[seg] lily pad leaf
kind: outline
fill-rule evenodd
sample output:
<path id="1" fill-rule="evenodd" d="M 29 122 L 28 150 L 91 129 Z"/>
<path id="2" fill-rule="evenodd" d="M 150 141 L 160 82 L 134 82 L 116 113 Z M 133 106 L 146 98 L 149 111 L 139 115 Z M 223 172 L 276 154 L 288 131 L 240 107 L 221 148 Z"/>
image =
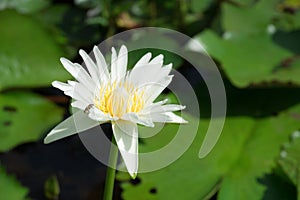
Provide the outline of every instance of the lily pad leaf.
<path id="1" fill-rule="evenodd" d="M 8 93 L 0 94 L 0 138 L 1 136 L 0 145 L 0 152 L 7 151 L 19 144 L 38 140 L 49 128 L 59 122 L 62 118 L 63 110 L 47 100 L 35 94 L 23 92 L 12 92 Z"/>
<path id="2" fill-rule="evenodd" d="M 225 72 L 231 81 L 238 87 L 245 87 L 251 84 L 258 84 L 262 82 L 269 82 L 276 81 L 285 83 L 288 82 L 292 82 L 296 84 L 300 84 L 299 73 L 298 73 L 300 66 L 296 65 L 286 67 L 282 63 L 287 59 L 293 57 L 293 53 L 277 45 L 273 42 L 270 34 L 266 33 L 251 35 L 238 35 L 230 34 L 222 38 L 212 31 L 211 30 L 207 30 L 194 38 L 201 42 L 211 56 L 220 61 Z"/>
<path id="3" fill-rule="evenodd" d="M 239 154 L 239 149 L 241 149 L 253 124 L 253 120 L 246 118 L 234 119 L 228 121 L 233 126 L 225 126 L 218 143 L 209 155 L 203 159 L 198 158 L 199 149 L 201 145 L 207 128 L 209 124 L 207 120 L 201 120 L 200 129 L 191 147 L 186 151 L 182 157 L 167 167 L 160 170 L 149 173 L 139 173 L 137 178 L 141 180 L 139 184 L 133 185 L 128 182 L 123 182 L 122 187 L 124 191 L 122 196 L 125 200 L 134 199 L 188 199 L 192 200 L 197 199 L 203 199 L 214 194 L 220 186 L 222 176 L 228 171 L 230 167 L 235 161 Z M 161 132 L 153 137 L 143 140 L 144 144 L 139 146 L 140 148 L 140 152 L 152 152 L 162 147 L 170 141 L 176 134 L 179 125 L 169 124 L 164 127 Z M 191 124 L 196 123 L 198 119 L 191 116 L 183 116 L 189 123 L 184 126 L 192 126 Z M 126 173 L 119 173 L 118 178 L 122 180 L 130 179 Z M 241 132 L 241 134 L 237 134 L 234 141 L 231 137 L 231 133 Z M 237 125 L 242 123 L 244 124 L 243 128 Z"/>
<path id="4" fill-rule="evenodd" d="M 57 44 L 50 33 L 42 27 L 39 23 L 28 16 L 22 15 L 10 10 L 0 12 L 0 27 L 6 27 L 0 29 L 0 53 L 0 90 L 1 90 L 13 87 L 36 87 L 49 86 L 52 81 L 57 79 L 60 80 L 65 80 L 71 77 L 63 68 L 59 62 L 59 58 L 64 55 L 62 48 Z M 15 27 L 11 25 L 15 23 Z"/>
<path id="5" fill-rule="evenodd" d="M 27 196 L 29 192 L 29 190 L 21 185 L 12 175 L 8 175 L 3 167 L 3 166 L 0 165 L 0 199 L 19 200 L 23 200 L 27 199 Z"/>
<path id="6" fill-rule="evenodd" d="M 267 31 L 267 27 L 268 27 L 272 18 L 275 14 L 275 9 L 276 1 L 272 0 L 266 1 L 260 1 L 254 5 L 249 7 L 240 7 L 227 3 L 222 3 L 222 26 L 226 32 L 242 34 L 255 34 L 261 32 Z"/>
<path id="7" fill-rule="evenodd" d="M 118 173 L 118 179 L 123 181 L 122 185 L 123 191 L 122 196 L 125 200 L 130 199 L 188 199 L 192 200 L 209 198 L 219 190 L 218 199 L 224 200 L 231 199 L 261 199 L 265 196 L 265 192 L 268 191 L 268 195 L 273 196 L 269 193 L 275 190 L 271 188 L 276 186 L 264 183 L 261 181 L 266 175 L 271 173 L 276 163 L 276 158 L 280 150 L 281 143 L 287 141 L 291 131 L 300 128 L 299 120 L 294 117 L 294 113 L 300 113 L 300 105 L 288 111 L 284 112 L 278 116 L 260 119 L 256 119 L 245 117 L 231 117 L 227 118 L 222 134 L 217 144 L 210 154 L 203 159 L 196 158 L 207 128 L 210 121 L 203 119 L 200 122 L 200 127 L 193 143 L 181 158 L 165 168 L 149 173 L 142 173 L 138 174 L 139 181 L 133 183 L 129 181 L 130 177 L 125 173 Z M 151 138 L 143 140 L 143 144 L 140 144 L 140 152 L 150 152 L 165 146 L 176 134 L 178 125 L 166 125 L 160 133 Z M 189 116 L 184 116 L 191 124 L 199 119 Z"/>
<path id="8" fill-rule="evenodd" d="M 296 106 L 290 110 L 282 113 L 277 117 L 271 117 L 259 120 L 257 120 L 251 131 L 248 138 L 241 151 L 239 158 L 224 177 L 218 196 L 219 200 L 240 199 L 250 200 L 255 199 L 263 199 L 267 190 L 271 191 L 273 190 L 267 188 L 273 185 L 263 184 L 262 179 L 266 177 L 266 175 L 271 173 L 276 166 L 276 159 L 280 150 L 281 144 L 286 141 L 288 141 L 289 136 L 292 131 L 299 128 L 300 126 L 298 119 L 294 117 L 294 113 L 300 113 L 300 106 Z M 282 199 L 278 197 L 272 199 Z M 284 191 L 282 191 L 283 195 Z"/>
<path id="9" fill-rule="evenodd" d="M 291 137 L 289 142 L 284 144 L 281 152 L 280 153 L 280 157 L 278 161 L 279 164 L 285 173 L 289 178 L 297 187 L 298 194 L 300 191 L 300 179 L 299 175 L 300 171 L 300 132 L 297 130 L 292 133 Z"/>
<path id="10" fill-rule="evenodd" d="M 255 5 L 248 7 L 241 7 L 227 3 L 222 4 L 222 19 L 221 23 L 224 31 L 222 37 L 211 30 L 207 30 L 194 37 L 196 40 L 200 41 L 211 56 L 218 60 L 225 73 L 234 85 L 240 87 L 246 87 L 252 85 L 260 85 L 266 83 L 272 84 L 273 83 L 288 84 L 286 83 L 300 84 L 299 74 L 300 68 L 298 62 L 298 48 L 293 39 L 297 36 L 297 32 L 291 33 L 284 33 L 277 31 L 275 26 L 272 23 L 277 11 L 276 10 L 277 1 L 271 1 L 258 1 Z M 289 41 L 293 40 L 292 45 Z"/>
<path id="11" fill-rule="evenodd" d="M 7 9 L 14 9 L 20 13 L 33 13 L 41 10 L 47 7 L 50 3 L 50 1 L 48 0 L 1 0 L 0 5 L 0 10 Z"/>

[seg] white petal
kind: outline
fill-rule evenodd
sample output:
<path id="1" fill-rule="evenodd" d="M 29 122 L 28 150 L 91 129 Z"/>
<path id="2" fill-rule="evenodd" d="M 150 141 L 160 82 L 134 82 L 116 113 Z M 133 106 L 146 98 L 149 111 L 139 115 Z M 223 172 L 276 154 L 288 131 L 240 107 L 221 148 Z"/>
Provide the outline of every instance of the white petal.
<path id="1" fill-rule="evenodd" d="M 53 81 L 52 84 L 52 86 L 59 89 L 63 91 L 64 91 L 70 90 L 74 87 L 70 85 L 69 84 L 58 81 Z"/>
<path id="2" fill-rule="evenodd" d="M 90 57 L 84 50 L 80 49 L 79 52 L 79 53 L 84 61 L 88 70 L 90 75 L 94 81 L 97 86 L 100 82 L 99 76 L 98 72 L 97 67 L 94 62 Z"/>
<path id="3" fill-rule="evenodd" d="M 140 110 L 139 114 L 148 114 L 152 111 L 150 110 L 155 110 L 156 108 L 161 106 L 167 102 L 168 100 L 169 99 L 165 99 L 163 100 L 158 102 L 152 103 L 149 105 L 145 106 L 145 107 L 141 112 Z"/>
<path id="4" fill-rule="evenodd" d="M 80 65 L 76 63 L 72 63 L 72 62 L 64 58 L 61 58 L 60 60 L 63 65 L 68 72 L 77 80 L 87 86 L 87 88 L 91 88 L 92 91 L 95 87 L 95 85 L 93 81 L 84 68 Z"/>
<path id="5" fill-rule="evenodd" d="M 127 69 L 128 57 L 128 52 L 127 48 L 123 45 L 122 45 L 119 52 L 117 60 L 117 73 L 118 79 L 120 79 L 124 77 L 125 77 Z"/>
<path id="6" fill-rule="evenodd" d="M 171 112 L 177 111 L 185 109 L 185 106 L 173 104 L 167 104 L 169 105 L 158 106 L 150 110 L 152 111 L 149 112 L 153 113 L 156 113 Z"/>
<path id="7" fill-rule="evenodd" d="M 138 62 L 140 64 L 138 64 L 134 67 L 130 73 L 130 79 L 136 86 L 140 88 L 143 87 L 145 88 L 152 84 L 152 85 L 157 83 L 166 78 L 169 74 L 172 68 L 172 63 L 168 65 L 164 66 L 163 65 L 163 57 L 164 56 L 160 55 L 153 59 L 148 63 L 143 62 L 143 65 Z"/>
<path id="8" fill-rule="evenodd" d="M 78 74 L 79 70 L 79 68 L 75 67 L 73 63 L 67 59 L 65 58 L 60 58 L 60 60 L 66 70 L 67 70 L 75 79 Z"/>
<path id="9" fill-rule="evenodd" d="M 162 67 L 160 73 L 160 77 L 157 79 L 159 80 L 167 76 L 168 76 L 172 69 L 173 64 L 171 63 Z"/>
<path id="10" fill-rule="evenodd" d="M 94 105 L 90 110 L 89 108 L 88 115 L 91 119 L 98 121 L 103 122 L 109 121 L 109 116 L 106 114 L 105 114 L 97 108 Z"/>
<path id="11" fill-rule="evenodd" d="M 87 88 L 92 92 L 94 92 L 95 87 L 96 89 L 96 85 L 95 83 L 91 78 L 87 72 L 82 66 L 77 63 L 74 63 L 74 66 L 80 69 L 79 70 L 77 77 L 75 77 L 78 82 L 79 82 L 86 86 L 86 88 Z"/>
<path id="12" fill-rule="evenodd" d="M 92 102 L 92 98 L 90 93 L 85 89 L 83 85 L 74 81 L 68 81 L 69 84 L 63 83 L 58 81 L 54 81 L 52 84 L 53 86 L 65 92 L 63 93 L 71 97 L 76 100 L 81 100 L 79 101 L 84 102 L 87 104 L 93 103 Z"/>
<path id="13" fill-rule="evenodd" d="M 161 69 L 162 64 L 157 64 L 148 64 L 137 68 L 133 68 L 131 72 L 130 73 L 130 80 L 138 87 L 146 87 L 150 85 L 151 84 L 155 84 L 153 83 L 157 82 L 157 78 Z"/>
<path id="14" fill-rule="evenodd" d="M 161 64 L 162 66 L 163 62 L 164 56 L 161 54 L 157 56 L 150 61 L 149 64 Z"/>
<path id="15" fill-rule="evenodd" d="M 142 115 L 141 116 L 135 113 L 127 113 L 123 115 L 122 118 L 124 120 L 130 121 L 135 123 L 143 125 L 149 127 L 154 127 L 154 125 L 150 116 Z"/>
<path id="16" fill-rule="evenodd" d="M 152 103 L 162 92 L 170 83 L 172 80 L 173 75 L 169 75 L 171 76 L 166 77 L 160 81 L 153 85 L 145 91 L 145 105 L 148 105 Z"/>
<path id="17" fill-rule="evenodd" d="M 68 84 L 72 86 L 72 89 L 64 91 L 65 94 L 73 98 L 73 99 L 80 100 L 89 104 L 92 104 L 93 102 L 93 96 L 91 92 L 87 90 L 85 86 L 83 84 L 73 81 L 68 81 Z"/>
<path id="18" fill-rule="evenodd" d="M 152 118 L 153 123 L 154 122 L 167 123 L 188 123 L 187 121 L 182 118 L 183 117 L 178 116 L 171 112 L 167 112 L 165 113 L 152 113 L 150 114 Z"/>
<path id="19" fill-rule="evenodd" d="M 109 78 L 109 73 L 107 65 L 104 57 L 100 51 L 97 46 L 94 46 L 94 49 L 93 49 L 97 64 L 101 80 L 103 81 L 107 81 Z"/>
<path id="20" fill-rule="evenodd" d="M 117 78 L 117 54 L 115 48 L 112 47 L 112 51 L 111 62 L 111 74 L 112 82 L 114 82 Z"/>
<path id="21" fill-rule="evenodd" d="M 138 133 L 137 126 L 136 124 L 131 122 L 118 120 L 114 123 L 112 123 L 112 127 L 114 135 L 115 138 L 122 157 L 126 166 L 127 169 L 130 175 L 134 178 L 136 177 L 138 169 Z"/>
<path id="22" fill-rule="evenodd" d="M 81 100 L 77 100 L 71 103 L 72 108 L 73 107 L 78 108 L 82 110 L 86 110 L 85 109 L 89 104 L 87 102 L 79 101 Z"/>
<path id="23" fill-rule="evenodd" d="M 148 64 L 151 58 L 152 54 L 150 52 L 146 54 L 135 64 L 134 68 L 142 67 Z"/>
<path id="24" fill-rule="evenodd" d="M 72 135 L 89 129 L 98 125 L 100 123 L 91 119 L 84 113 L 80 110 L 62 122 L 58 125 L 52 130 L 50 132 L 46 137 L 44 140 L 44 143 L 47 144 L 60 139 L 67 137 Z"/>

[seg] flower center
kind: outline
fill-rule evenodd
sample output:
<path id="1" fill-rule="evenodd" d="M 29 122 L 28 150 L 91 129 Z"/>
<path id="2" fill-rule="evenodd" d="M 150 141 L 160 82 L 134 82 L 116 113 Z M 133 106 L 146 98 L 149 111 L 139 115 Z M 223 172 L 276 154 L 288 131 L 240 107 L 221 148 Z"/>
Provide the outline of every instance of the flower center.
<path id="1" fill-rule="evenodd" d="M 102 85 L 99 91 L 94 100 L 94 105 L 105 114 L 109 114 L 113 117 L 122 117 L 123 114 L 132 112 L 136 113 L 143 109 L 144 105 L 144 91 L 134 87 L 135 86 L 127 81 L 121 81 L 117 83 L 113 81 L 113 83 L 109 82 L 106 84 Z"/>

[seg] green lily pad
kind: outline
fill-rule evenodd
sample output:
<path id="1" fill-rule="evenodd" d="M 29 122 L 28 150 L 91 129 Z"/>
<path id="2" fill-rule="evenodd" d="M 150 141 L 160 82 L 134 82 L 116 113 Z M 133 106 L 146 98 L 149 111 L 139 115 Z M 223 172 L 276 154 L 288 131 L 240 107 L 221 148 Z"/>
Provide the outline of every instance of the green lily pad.
<path id="1" fill-rule="evenodd" d="M 7 9 L 14 9 L 20 13 L 33 13 L 41 10 L 49 6 L 50 2 L 49 0 L 1 0 L 0 6 L 0 10 Z"/>
<path id="2" fill-rule="evenodd" d="M 275 15 L 275 11 L 276 1 L 272 2 L 266 1 L 267 2 L 260 1 L 252 7 L 239 7 L 226 3 L 222 4 L 222 26 L 224 30 L 222 37 L 209 29 L 194 37 L 201 42 L 211 56 L 219 61 L 229 79 L 235 86 L 242 87 L 246 87 L 250 85 L 258 85 L 265 82 L 270 83 L 275 82 L 284 84 L 289 83 L 300 84 L 299 74 L 300 72 L 300 67 L 297 56 L 298 48 L 296 40 L 297 32 L 290 33 L 280 32 L 276 33 L 276 27 L 271 23 Z"/>
<path id="3" fill-rule="evenodd" d="M 7 151 L 19 144 L 26 142 L 36 141 L 52 126 L 59 122 L 62 118 L 63 110 L 52 103 L 41 97 L 37 95 L 31 93 L 21 92 L 11 92 L 9 93 L 0 94 L 0 138 L 1 136 L 0 145 L 0 152 Z"/>
<path id="4" fill-rule="evenodd" d="M 261 1 L 251 7 L 238 7 L 231 4 L 225 3 L 222 4 L 222 26 L 226 32 L 227 31 L 231 33 L 246 34 L 253 34 L 259 32 L 267 31 L 267 27 L 270 23 L 271 19 L 275 13 L 274 5 L 272 5 L 275 1 L 272 0 L 272 3 L 267 3 Z"/>
<path id="5" fill-rule="evenodd" d="M 293 115 L 300 112 L 300 105 L 290 111 L 283 113 L 277 117 L 272 117 L 260 120 L 257 120 L 246 143 L 244 144 L 243 148 L 240 152 L 240 157 L 223 179 L 221 189 L 218 196 L 220 200 L 235 199 L 262 199 L 266 190 L 266 185 L 260 184 L 263 178 L 268 174 L 272 172 L 272 170 L 276 165 L 275 161 L 280 149 L 282 142 L 287 141 L 290 133 L 300 127 L 299 121 Z M 272 198 L 276 200 L 281 198 Z"/>
<path id="6" fill-rule="evenodd" d="M 300 179 L 299 175 L 300 171 L 300 133 L 297 129 L 297 131 L 294 131 L 291 135 L 290 141 L 289 142 L 284 144 L 281 152 L 280 153 L 280 157 L 278 161 L 279 164 L 285 173 L 289 178 L 297 187 L 298 194 L 300 191 Z"/>
<path id="7" fill-rule="evenodd" d="M 49 86 L 51 82 L 57 79 L 60 80 L 65 80 L 71 77 L 64 69 L 59 62 L 59 58 L 64 55 L 62 49 L 55 41 L 50 33 L 39 24 L 39 23 L 28 16 L 18 14 L 14 11 L 8 10 L 0 12 L 0 27 L 6 27 L 0 29 L 0 53 L 0 90 L 1 90 L 13 87 L 34 87 Z"/>
<path id="8" fill-rule="evenodd" d="M 245 117 L 231 117 L 227 118 L 222 134 L 217 144 L 211 153 L 203 159 L 198 159 L 198 153 L 206 130 L 208 125 L 208 120 L 201 120 L 197 136 L 191 146 L 180 159 L 163 169 L 149 173 L 142 173 L 138 174 L 139 183 L 131 184 L 129 176 L 125 173 L 119 173 L 118 178 L 123 181 L 122 185 L 123 191 L 122 196 L 125 200 L 130 199 L 191 199 L 205 199 L 212 196 L 220 187 L 219 199 L 262 199 L 265 195 L 265 191 L 272 192 L 272 184 L 263 183 L 262 179 L 271 172 L 273 168 L 276 164 L 275 160 L 280 150 L 280 145 L 287 140 L 291 131 L 298 129 L 300 126 L 298 119 L 294 117 L 300 113 L 300 106 L 283 113 L 276 117 L 256 119 Z M 165 145 L 176 133 L 178 125 L 167 125 L 160 134 L 152 138 L 143 140 L 143 144 L 140 144 L 140 152 L 149 152 Z M 190 116 L 184 116 L 190 123 L 194 123 L 196 119 Z"/>
<path id="9" fill-rule="evenodd" d="M 233 84 L 239 87 L 245 87 L 251 84 L 258 84 L 262 82 L 270 82 L 275 81 L 284 83 L 291 82 L 296 84 L 300 84 L 299 73 L 300 66 L 295 63 L 291 66 L 286 67 L 283 64 L 286 59 L 293 57 L 293 54 L 289 51 L 275 44 L 272 40 L 271 35 L 264 33 L 253 35 L 231 35 L 228 39 L 223 39 L 212 31 L 208 30 L 195 37 L 204 45 L 204 46 L 210 55 L 220 61 L 225 72 Z"/>
<path id="10" fill-rule="evenodd" d="M 28 195 L 29 191 L 28 189 L 24 187 L 12 176 L 7 174 L 4 168 L 0 165 L 0 199 L 18 200 L 22 200 L 29 199 L 25 197 Z"/>

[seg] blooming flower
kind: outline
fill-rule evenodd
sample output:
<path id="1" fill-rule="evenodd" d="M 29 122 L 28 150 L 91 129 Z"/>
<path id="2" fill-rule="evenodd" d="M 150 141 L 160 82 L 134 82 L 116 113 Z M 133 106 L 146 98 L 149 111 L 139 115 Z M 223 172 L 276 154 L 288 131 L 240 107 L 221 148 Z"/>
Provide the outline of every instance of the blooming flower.
<path id="1" fill-rule="evenodd" d="M 80 65 L 72 62 L 64 58 L 60 58 L 61 62 L 65 68 L 76 80 L 65 83 L 57 81 L 52 82 L 53 86 L 63 91 L 67 95 L 73 98 L 72 107 L 80 109 L 70 117 L 54 128 L 46 137 L 44 142 L 49 143 L 87 129 L 105 122 L 111 122 L 114 136 L 123 159 L 129 174 L 133 177 L 137 176 L 138 166 L 138 129 L 137 124 L 153 127 L 155 122 L 180 123 L 186 123 L 186 121 L 179 116 L 175 115 L 172 111 L 178 111 L 184 109 L 184 106 L 172 104 L 166 104 L 166 100 L 157 102 L 153 102 L 158 96 L 170 83 L 173 75 L 169 75 L 173 64 L 163 66 L 163 55 L 158 55 L 152 59 L 151 53 L 145 54 L 135 65 L 131 71 L 127 71 L 128 52 L 126 47 L 123 44 L 118 54 L 113 47 L 112 50 L 110 72 L 104 57 L 95 45 L 93 51 L 96 62 L 91 59 L 84 50 L 78 51 L 85 63 L 87 71 Z M 74 124 L 74 119 L 79 119 Z"/>

